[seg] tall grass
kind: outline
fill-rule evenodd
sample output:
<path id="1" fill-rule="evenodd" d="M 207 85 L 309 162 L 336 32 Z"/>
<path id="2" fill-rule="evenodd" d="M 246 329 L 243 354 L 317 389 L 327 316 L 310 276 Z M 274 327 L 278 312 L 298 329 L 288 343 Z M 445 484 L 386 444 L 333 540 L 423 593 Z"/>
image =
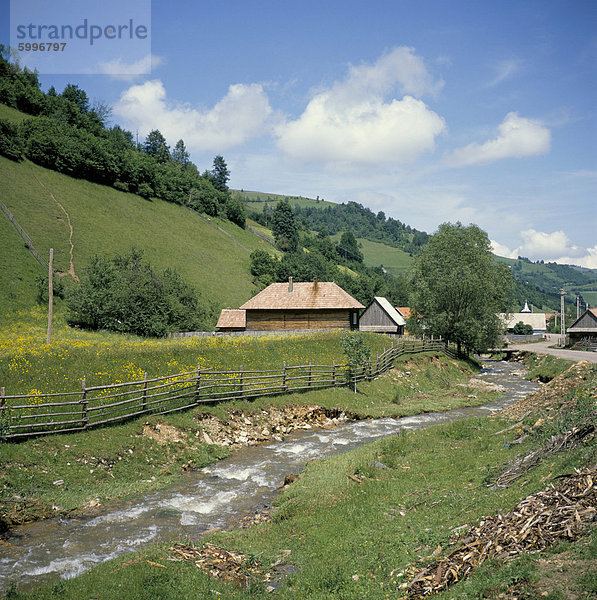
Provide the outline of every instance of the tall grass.
<path id="1" fill-rule="evenodd" d="M 46 334 L 43 310 L 28 312 L 32 321 L 10 324 L 0 329 L 0 385 L 6 388 L 7 395 L 35 393 L 36 389 L 50 393 L 80 390 L 83 378 L 88 386 L 103 385 L 142 380 L 146 371 L 150 378 L 209 368 L 216 370 L 239 370 L 280 369 L 285 361 L 288 366 L 294 365 L 342 363 L 346 362 L 340 346 L 339 332 L 285 336 L 184 338 L 178 339 L 147 339 L 104 332 L 90 333 L 57 324 L 51 345 L 44 344 Z M 368 335 L 374 353 L 389 345 L 389 339 L 382 336 Z"/>

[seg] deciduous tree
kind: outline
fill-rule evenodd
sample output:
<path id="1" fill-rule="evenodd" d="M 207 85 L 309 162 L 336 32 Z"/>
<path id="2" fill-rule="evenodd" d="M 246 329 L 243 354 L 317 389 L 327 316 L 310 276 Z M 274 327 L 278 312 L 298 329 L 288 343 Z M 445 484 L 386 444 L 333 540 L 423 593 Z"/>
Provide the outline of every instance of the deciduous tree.
<path id="1" fill-rule="evenodd" d="M 163 163 L 171 159 L 170 155 L 169 148 L 164 137 L 159 130 L 154 129 L 146 137 L 143 149 L 146 154 L 155 158 L 158 162 Z"/>
<path id="2" fill-rule="evenodd" d="M 408 325 L 409 331 L 416 331 L 443 337 L 469 349 L 483 350 L 493 345 L 502 327 L 497 314 L 506 309 L 512 285 L 512 278 L 506 266 L 495 262 L 490 249 L 490 242 L 485 232 L 475 225 L 464 226 L 460 223 L 453 224 L 445 223 L 440 226 L 415 262 L 413 289 L 411 304 L 413 315 L 420 314 L 422 318 L 419 322 L 416 317 L 410 319 Z"/>

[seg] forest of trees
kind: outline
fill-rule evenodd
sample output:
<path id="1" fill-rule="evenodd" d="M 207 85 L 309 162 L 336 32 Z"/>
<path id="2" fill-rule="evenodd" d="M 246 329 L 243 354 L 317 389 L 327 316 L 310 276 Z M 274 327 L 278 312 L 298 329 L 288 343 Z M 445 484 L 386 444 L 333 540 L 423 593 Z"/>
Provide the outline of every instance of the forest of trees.
<path id="1" fill-rule="evenodd" d="M 368 208 L 358 203 L 350 201 L 350 202 L 322 208 L 316 206 L 310 207 L 295 206 L 294 210 L 297 220 L 302 221 L 311 229 L 318 231 L 324 228 L 332 235 L 341 232 L 350 230 L 357 237 L 364 238 L 374 241 L 381 242 L 394 247 L 400 248 L 412 255 L 416 255 L 429 239 L 429 235 L 424 232 L 414 229 L 391 217 L 387 218 L 381 210 L 376 214 Z"/>
<path id="2" fill-rule="evenodd" d="M 288 202 L 279 202 L 273 210 L 271 216 L 271 225 L 278 248 L 284 252 L 280 260 L 264 250 L 255 250 L 251 255 L 251 271 L 256 285 L 263 288 L 272 283 L 286 281 L 290 275 L 296 281 L 311 281 L 316 277 L 321 281 L 334 281 L 362 303 L 367 304 L 377 295 L 386 296 L 388 300 L 396 305 L 407 305 L 409 286 L 405 277 L 394 277 L 384 274 L 380 268 L 365 267 L 355 236 L 351 231 L 344 231 L 339 243 L 334 242 L 324 226 L 315 237 L 301 229 Z"/>
<path id="3" fill-rule="evenodd" d="M 117 125 L 108 127 L 110 108 L 101 103 L 91 104 L 85 91 L 69 83 L 60 94 L 52 86 L 46 94 L 41 90 L 37 74 L 8 61 L 8 50 L 0 44 L 0 102 L 34 117 L 23 121 L 17 125 L 0 118 L 0 154 L 17 161 L 26 158 L 37 164 L 71 176 L 110 186 L 122 191 L 134 193 L 148 199 L 153 197 L 191 207 L 211 215 L 226 218 L 244 228 L 245 222 L 244 204 L 230 194 L 228 187 L 229 171 L 222 156 L 215 156 L 212 169 L 201 173 L 191 161 L 182 138 L 171 150 L 160 131 L 155 129 L 148 134 L 143 143 L 138 143 L 130 132 Z"/>

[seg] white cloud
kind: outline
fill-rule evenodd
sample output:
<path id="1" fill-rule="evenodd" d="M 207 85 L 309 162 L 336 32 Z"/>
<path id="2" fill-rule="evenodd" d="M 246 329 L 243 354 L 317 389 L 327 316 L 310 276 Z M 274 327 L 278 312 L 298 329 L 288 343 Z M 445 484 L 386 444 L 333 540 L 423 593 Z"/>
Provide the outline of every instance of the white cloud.
<path id="1" fill-rule="evenodd" d="M 151 73 L 152 69 L 156 69 L 166 61 L 161 57 L 156 55 L 148 54 L 139 60 L 131 63 L 127 62 L 120 57 L 111 61 L 98 63 L 95 72 L 97 73 L 109 75 L 115 78 L 127 80 L 132 80 L 138 76 Z"/>
<path id="2" fill-rule="evenodd" d="M 472 143 L 465 147 L 455 150 L 444 159 L 448 165 L 457 167 L 488 163 L 507 158 L 516 158 L 544 154 L 550 150 L 551 134 L 549 130 L 537 122 L 521 117 L 515 112 L 509 112 L 499 127 L 497 137 L 482 144 Z"/>
<path id="3" fill-rule="evenodd" d="M 491 244 L 491 249 L 494 254 L 501 257 L 510 258 L 516 258 L 518 255 L 511 250 L 506 246 L 501 244 L 494 240 L 490 240 Z"/>
<path id="4" fill-rule="evenodd" d="M 518 256 L 523 256 L 533 260 L 542 260 L 564 264 L 571 264 L 591 268 L 597 268 L 597 245 L 592 248 L 584 248 L 573 243 L 562 230 L 549 233 L 541 232 L 533 229 L 529 229 L 520 232 L 522 244 L 513 250 L 497 242 L 492 241 L 493 252 L 499 256 L 514 258 Z"/>
<path id="5" fill-rule="evenodd" d="M 587 249 L 585 255 L 580 257 L 573 257 L 565 256 L 561 257 L 555 261 L 562 264 L 572 264 L 584 267 L 593 269 L 597 269 L 597 245 Z"/>
<path id="6" fill-rule="evenodd" d="M 551 233 L 540 232 L 533 229 L 529 229 L 521 232 L 523 243 L 517 250 L 518 255 L 549 260 L 566 255 L 580 257 L 585 250 L 574 244 L 562 230 Z"/>
<path id="7" fill-rule="evenodd" d="M 366 99 L 370 94 L 383 95 L 391 91 L 397 86 L 401 94 L 408 94 L 418 97 L 428 94 L 435 94 L 444 86 L 442 81 L 434 82 L 427 70 L 423 60 L 414 54 L 414 49 L 401 46 L 380 57 L 374 64 L 362 64 L 358 66 L 350 65 L 349 74 L 345 81 L 335 83 L 332 91 L 338 98 L 345 96 L 346 101 L 350 103 L 353 97 L 357 95 L 357 100 Z"/>
<path id="8" fill-rule="evenodd" d="M 433 82 L 422 61 L 410 48 L 400 47 L 383 56 L 374 63 L 350 67 L 347 79 L 334 83 L 330 88 L 316 91 L 302 115 L 297 120 L 290 120 L 277 127 L 278 146 L 291 157 L 306 162 L 343 163 L 358 164 L 410 162 L 423 153 L 434 149 L 435 139 L 445 128 L 444 120 L 414 96 L 437 92 L 442 84 Z M 406 95 L 401 100 L 385 98 L 396 88 Z"/>
<path id="9" fill-rule="evenodd" d="M 174 143 L 179 139 L 183 139 L 189 151 L 198 150 L 222 151 L 240 144 L 263 133 L 272 114 L 268 98 L 261 84 L 238 84 L 230 85 L 227 94 L 211 108 L 204 109 L 168 100 L 162 80 L 152 80 L 139 85 L 135 85 L 124 91 L 113 109 L 114 114 L 124 120 L 127 127 L 136 128 L 145 136 L 151 129 L 158 129 L 170 143 Z"/>
<path id="10" fill-rule="evenodd" d="M 494 87 L 517 73 L 520 69 L 521 65 L 521 61 L 517 59 L 508 59 L 510 60 L 505 60 L 499 63 L 495 66 L 495 77 L 487 85 L 487 87 Z"/>

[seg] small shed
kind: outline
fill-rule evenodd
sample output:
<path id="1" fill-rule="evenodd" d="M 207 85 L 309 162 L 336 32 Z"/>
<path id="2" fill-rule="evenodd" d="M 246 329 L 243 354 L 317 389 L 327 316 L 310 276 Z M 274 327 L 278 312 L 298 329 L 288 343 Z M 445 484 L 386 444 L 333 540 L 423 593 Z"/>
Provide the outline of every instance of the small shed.
<path id="1" fill-rule="evenodd" d="M 387 333 L 404 334 L 405 319 L 390 303 L 385 297 L 374 297 L 374 299 L 362 314 L 359 321 L 359 330 L 366 332 Z"/>
<path id="2" fill-rule="evenodd" d="M 567 332 L 570 337 L 570 343 L 573 344 L 583 340 L 585 340 L 591 343 L 597 342 L 597 308 L 588 308 L 567 330 Z"/>
<path id="3" fill-rule="evenodd" d="M 294 283 L 290 277 L 288 283 L 273 283 L 240 307 L 246 314 L 246 330 L 293 330 L 316 329 L 358 329 L 359 310 L 365 307 L 334 282 L 320 282 L 316 279 L 312 282 L 304 282 Z"/>
<path id="4" fill-rule="evenodd" d="M 244 310 L 227 308 L 222 310 L 216 326 L 218 331 L 243 331 L 246 327 L 246 314 Z"/>

